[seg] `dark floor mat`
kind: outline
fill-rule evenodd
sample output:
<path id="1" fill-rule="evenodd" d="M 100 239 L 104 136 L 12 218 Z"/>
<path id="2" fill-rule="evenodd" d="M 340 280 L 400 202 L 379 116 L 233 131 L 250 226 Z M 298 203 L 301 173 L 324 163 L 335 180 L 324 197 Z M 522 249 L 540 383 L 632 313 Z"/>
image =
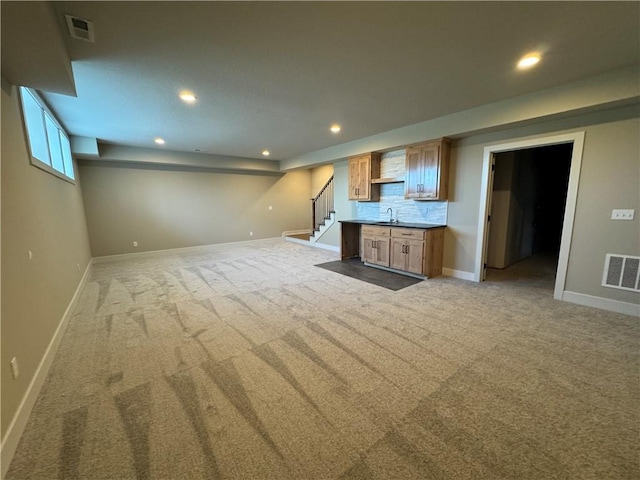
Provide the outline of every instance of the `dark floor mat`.
<path id="1" fill-rule="evenodd" d="M 383 270 L 377 268 L 366 266 L 358 259 L 350 259 L 343 261 L 335 261 L 314 265 L 328 270 L 388 289 L 396 291 L 409 286 L 413 285 L 422 281 L 421 279 Z"/>

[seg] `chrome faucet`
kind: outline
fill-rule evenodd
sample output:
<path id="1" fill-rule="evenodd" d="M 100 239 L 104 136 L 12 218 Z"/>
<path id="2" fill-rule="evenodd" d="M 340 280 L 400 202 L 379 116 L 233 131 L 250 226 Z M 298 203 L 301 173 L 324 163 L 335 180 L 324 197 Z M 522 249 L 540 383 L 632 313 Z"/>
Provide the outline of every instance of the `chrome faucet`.
<path id="1" fill-rule="evenodd" d="M 394 223 L 395 220 L 393 218 L 393 211 L 391 207 L 390 206 L 387 210 L 387 213 L 390 213 L 390 223 Z"/>

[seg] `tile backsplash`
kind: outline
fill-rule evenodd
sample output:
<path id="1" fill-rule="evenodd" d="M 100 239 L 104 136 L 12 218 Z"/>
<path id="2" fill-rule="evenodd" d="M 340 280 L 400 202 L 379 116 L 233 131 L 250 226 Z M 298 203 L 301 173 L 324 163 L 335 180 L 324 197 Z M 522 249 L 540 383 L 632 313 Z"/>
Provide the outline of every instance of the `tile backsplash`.
<path id="1" fill-rule="evenodd" d="M 393 208 L 393 216 L 402 222 L 419 223 L 446 224 L 448 201 L 425 201 L 405 200 L 404 195 L 404 183 L 390 183 L 381 185 L 380 202 L 356 202 L 356 211 L 357 219 L 376 220 L 389 220 L 388 208 Z M 405 149 L 384 153 L 381 158 L 380 173 L 381 178 L 400 177 L 404 176 L 405 166 Z"/>

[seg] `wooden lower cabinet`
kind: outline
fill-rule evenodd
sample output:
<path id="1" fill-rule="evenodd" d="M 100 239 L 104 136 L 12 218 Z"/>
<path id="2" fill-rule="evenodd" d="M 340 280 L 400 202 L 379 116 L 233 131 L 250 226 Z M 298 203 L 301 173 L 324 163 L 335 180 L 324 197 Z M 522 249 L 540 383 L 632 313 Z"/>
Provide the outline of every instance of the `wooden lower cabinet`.
<path id="1" fill-rule="evenodd" d="M 389 267 L 390 253 L 389 255 L 390 239 L 390 229 L 381 227 L 363 226 L 362 233 L 361 260 L 372 264 Z"/>
<path id="2" fill-rule="evenodd" d="M 391 242 L 391 248 L 390 267 L 396 269 L 418 274 L 423 274 L 424 242 L 416 240 L 409 240 L 393 238 Z"/>
<path id="3" fill-rule="evenodd" d="M 443 266 L 444 237 L 445 227 L 427 230 L 425 234 L 424 255 L 423 275 L 429 278 L 435 277 L 441 275 Z"/>
<path id="4" fill-rule="evenodd" d="M 416 274 L 423 274 L 424 252 L 424 244 L 425 230 L 400 228 L 393 228 L 391 231 L 391 250 L 390 267 Z"/>
<path id="5" fill-rule="evenodd" d="M 362 225 L 360 232 L 356 230 L 350 230 L 343 225 L 343 244 L 342 259 L 350 258 L 357 254 L 350 245 L 357 241 L 357 234 L 360 233 L 360 240 L 359 251 L 361 260 L 367 263 L 386 267 L 431 278 L 442 274 L 442 265 L 444 234 L 444 227 L 426 229 Z M 350 239 L 346 244 L 344 238 Z"/>

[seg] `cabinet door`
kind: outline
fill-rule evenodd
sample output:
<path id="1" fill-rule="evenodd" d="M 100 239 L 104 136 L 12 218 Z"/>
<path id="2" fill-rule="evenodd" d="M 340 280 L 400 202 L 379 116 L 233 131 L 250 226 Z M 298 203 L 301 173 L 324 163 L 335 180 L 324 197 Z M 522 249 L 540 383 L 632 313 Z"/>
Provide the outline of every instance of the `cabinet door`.
<path id="1" fill-rule="evenodd" d="M 423 274 L 424 245 L 424 241 L 410 240 L 405 240 L 405 245 L 404 249 L 406 261 L 406 265 L 404 270 L 418 274 Z"/>
<path id="2" fill-rule="evenodd" d="M 375 242 L 374 256 L 374 260 L 372 263 L 379 265 L 388 267 L 390 263 L 390 256 L 389 251 L 390 239 L 387 237 L 376 237 Z"/>
<path id="3" fill-rule="evenodd" d="M 420 194 L 420 187 L 422 176 L 422 169 L 421 152 L 419 148 L 409 148 L 406 150 L 405 169 L 405 198 L 409 199 L 412 198 L 419 198 Z"/>
<path id="4" fill-rule="evenodd" d="M 370 194 L 369 189 L 370 189 L 371 171 L 371 160 L 369 156 L 363 156 L 359 157 L 358 164 L 358 199 L 368 200 L 370 198 Z"/>
<path id="5" fill-rule="evenodd" d="M 420 189 L 420 197 L 427 199 L 431 198 L 433 199 L 438 198 L 439 191 L 440 169 L 440 148 L 439 144 L 430 144 L 425 146 L 421 149 L 420 156 L 422 167 L 422 186 Z"/>
<path id="6" fill-rule="evenodd" d="M 349 200 L 358 200 L 358 190 L 360 181 L 359 178 L 359 170 L 360 166 L 359 162 L 359 158 L 351 158 L 348 163 L 349 169 L 348 183 L 349 189 Z"/>
<path id="7" fill-rule="evenodd" d="M 401 270 L 405 270 L 406 265 L 405 250 L 405 241 L 402 239 L 391 238 L 391 242 L 390 263 L 390 267 L 396 269 Z"/>
<path id="8" fill-rule="evenodd" d="M 363 235 L 362 240 L 362 249 L 361 260 L 365 262 L 374 263 L 375 253 L 375 236 Z"/>

